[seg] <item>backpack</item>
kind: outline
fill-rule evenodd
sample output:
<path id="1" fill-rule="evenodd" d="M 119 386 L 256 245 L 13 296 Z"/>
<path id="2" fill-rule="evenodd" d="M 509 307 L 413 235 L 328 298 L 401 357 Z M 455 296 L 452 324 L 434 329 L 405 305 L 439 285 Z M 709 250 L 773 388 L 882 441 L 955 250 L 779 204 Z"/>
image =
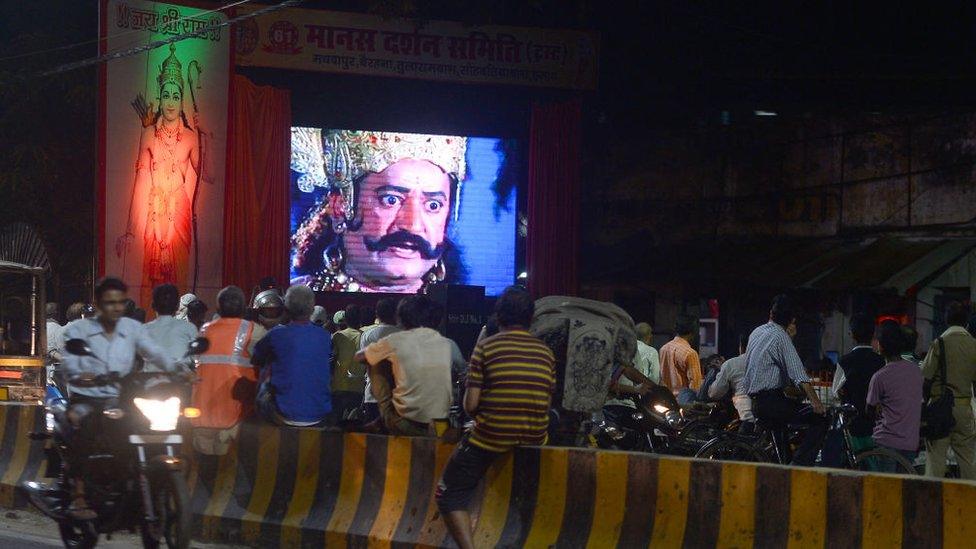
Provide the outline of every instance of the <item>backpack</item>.
<path id="1" fill-rule="evenodd" d="M 939 359 L 939 372 L 937 376 L 941 381 L 943 388 L 941 395 L 937 398 L 930 398 L 923 406 L 921 420 L 921 436 L 926 439 L 932 441 L 947 437 L 955 426 L 956 422 L 953 415 L 954 397 L 952 390 L 947 386 L 947 375 L 946 354 L 944 340 L 940 337 L 938 343 L 940 352 Z"/>

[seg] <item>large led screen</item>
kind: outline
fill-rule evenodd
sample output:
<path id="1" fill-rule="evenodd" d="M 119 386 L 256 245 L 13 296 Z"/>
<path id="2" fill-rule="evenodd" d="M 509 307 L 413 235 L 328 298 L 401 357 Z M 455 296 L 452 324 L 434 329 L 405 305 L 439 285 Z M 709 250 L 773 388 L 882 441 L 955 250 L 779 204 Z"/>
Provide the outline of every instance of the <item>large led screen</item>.
<path id="1" fill-rule="evenodd" d="M 492 138 L 292 127 L 291 180 L 291 282 L 307 284 L 317 291 L 416 293 L 431 285 L 448 283 L 486 286 L 487 295 L 497 295 L 515 280 L 516 191 L 519 174 L 517 141 Z"/>

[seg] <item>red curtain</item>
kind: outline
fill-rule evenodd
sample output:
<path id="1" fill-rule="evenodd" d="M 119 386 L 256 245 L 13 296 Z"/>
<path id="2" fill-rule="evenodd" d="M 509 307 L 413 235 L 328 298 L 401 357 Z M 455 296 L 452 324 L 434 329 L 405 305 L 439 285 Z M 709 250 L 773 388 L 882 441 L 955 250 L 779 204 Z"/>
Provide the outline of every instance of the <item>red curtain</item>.
<path id="1" fill-rule="evenodd" d="M 280 284 L 286 284 L 288 277 L 289 234 L 288 230 L 291 100 L 289 91 L 266 86 L 257 86 L 243 76 L 234 75 L 229 117 L 227 181 L 225 190 L 223 280 L 225 285 L 237 285 L 247 293 L 265 276 L 275 276 Z"/>
<path id="2" fill-rule="evenodd" d="M 528 205 L 528 233 L 526 245 L 526 256 L 529 288 L 537 298 L 548 295 L 576 295 L 578 288 L 578 261 L 579 233 L 581 106 L 579 99 L 565 102 L 533 105 L 530 132 Z"/>

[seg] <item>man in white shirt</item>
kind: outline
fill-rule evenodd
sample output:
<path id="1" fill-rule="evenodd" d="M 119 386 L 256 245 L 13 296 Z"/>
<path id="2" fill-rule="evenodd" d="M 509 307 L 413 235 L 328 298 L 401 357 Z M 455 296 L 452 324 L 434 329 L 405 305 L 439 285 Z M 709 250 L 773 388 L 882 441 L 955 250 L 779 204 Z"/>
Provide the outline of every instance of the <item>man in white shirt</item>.
<path id="1" fill-rule="evenodd" d="M 381 419 L 389 434 L 405 436 L 427 436 L 432 420 L 447 418 L 452 399 L 451 364 L 451 342 L 434 330 L 422 326 L 429 313 L 429 299 L 421 294 L 403 298 L 397 309 L 398 322 L 403 331 L 391 334 L 356 353 L 356 359 L 368 363 L 373 395 L 377 398 Z"/>
<path id="2" fill-rule="evenodd" d="M 74 430 L 69 448 L 69 461 L 74 479 L 74 500 L 66 512 L 77 520 L 93 520 L 98 515 L 88 507 L 84 497 L 84 483 L 78 474 L 82 461 L 92 450 L 91 442 L 95 440 L 99 430 L 99 419 L 103 410 L 116 404 L 121 386 L 116 380 L 108 380 L 104 383 L 91 383 L 84 380 L 84 376 L 99 376 L 114 375 L 121 379 L 131 373 L 139 356 L 154 363 L 164 371 L 172 371 L 173 361 L 151 338 L 143 325 L 124 316 L 128 288 L 121 280 L 109 277 L 98 282 L 94 288 L 95 302 L 98 307 L 98 317 L 74 321 L 65 328 L 64 337 L 66 342 L 76 339 L 84 340 L 92 354 L 83 356 L 64 353 L 63 364 L 69 384 L 70 402 L 67 416 Z"/>
<path id="3" fill-rule="evenodd" d="M 641 322 L 636 325 L 635 329 L 637 336 L 637 350 L 635 358 L 635 367 L 656 384 L 660 384 L 661 368 L 659 354 L 657 350 L 651 345 L 653 334 L 653 330 L 649 323 Z"/>
<path id="4" fill-rule="evenodd" d="M 730 392 L 733 394 L 732 399 L 733 404 L 739 416 L 742 421 L 751 421 L 755 419 L 752 413 L 752 398 L 745 392 L 743 381 L 746 372 L 747 362 L 745 353 L 748 342 L 748 338 L 744 334 L 739 337 L 739 355 L 730 359 L 723 363 L 714 381 L 708 388 L 708 395 L 710 399 L 721 399 Z"/>
<path id="5" fill-rule="evenodd" d="M 58 303 L 46 303 L 45 309 L 46 319 L 47 353 L 49 358 L 56 362 L 60 362 L 60 350 L 63 346 L 63 326 L 57 321 L 58 309 Z"/>
<path id="6" fill-rule="evenodd" d="M 199 336 L 195 326 L 187 320 L 174 317 L 180 304 L 177 286 L 170 284 L 164 284 L 154 288 L 152 306 L 157 315 L 156 319 L 146 324 L 145 328 L 151 338 L 167 355 L 176 364 L 188 369 L 190 360 L 186 355 L 190 343 Z M 147 363 L 143 371 L 159 371 L 151 363 Z"/>
<path id="7" fill-rule="evenodd" d="M 360 340 L 360 351 L 365 350 L 369 345 L 378 341 L 389 335 L 401 331 L 401 327 L 397 326 L 396 317 L 397 302 L 391 298 L 383 298 L 378 301 L 376 307 L 376 323 L 369 327 L 364 328 Z M 376 397 L 373 396 L 371 383 L 368 375 L 367 377 L 364 394 L 364 422 L 375 421 L 380 416 Z"/>

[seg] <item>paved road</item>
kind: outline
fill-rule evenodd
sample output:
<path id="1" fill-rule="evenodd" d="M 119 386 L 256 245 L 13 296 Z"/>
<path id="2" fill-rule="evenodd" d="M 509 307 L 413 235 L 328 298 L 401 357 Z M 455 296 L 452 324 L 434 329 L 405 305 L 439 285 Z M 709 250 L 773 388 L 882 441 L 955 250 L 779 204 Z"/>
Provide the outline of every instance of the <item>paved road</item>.
<path id="1" fill-rule="evenodd" d="M 63 547 L 55 524 L 42 515 L 29 511 L 20 510 L 16 511 L 0 511 L 0 549 L 47 549 Z M 103 536 L 99 539 L 98 548 L 121 549 L 138 548 L 142 547 L 139 536 L 125 533 L 115 535 L 110 542 Z M 194 542 L 191 546 L 195 549 L 240 549 L 236 546 L 198 543 Z"/>

